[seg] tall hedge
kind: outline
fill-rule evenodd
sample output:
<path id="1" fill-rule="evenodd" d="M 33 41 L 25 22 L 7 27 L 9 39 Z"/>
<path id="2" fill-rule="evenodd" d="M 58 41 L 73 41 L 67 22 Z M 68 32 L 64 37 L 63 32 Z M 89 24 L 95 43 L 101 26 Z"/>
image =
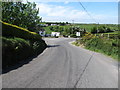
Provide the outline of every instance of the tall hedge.
<path id="1" fill-rule="evenodd" d="M 17 25 L 13 25 L 2 21 L 0 21 L 2 24 L 2 35 L 6 37 L 17 37 L 22 38 L 28 40 L 40 40 L 41 38 L 42 37 L 38 34 L 34 32 L 32 32 L 24 28 L 16 26 Z"/>
<path id="2" fill-rule="evenodd" d="M 46 45 L 44 41 L 43 40 L 32 42 L 31 41 L 19 38 L 10 38 L 2 37 L 2 43 L 3 41 L 2 46 L 2 67 L 5 68 L 6 68 L 19 62 L 20 61 L 27 59 L 29 57 L 40 54 L 46 47 Z"/>
<path id="3" fill-rule="evenodd" d="M 1 21 L 2 25 L 3 35 L 1 38 L 2 38 L 2 67 L 3 69 L 15 64 L 22 60 L 26 60 L 29 57 L 40 54 L 47 46 L 44 40 L 42 40 L 41 36 L 39 34 L 32 32 L 29 31 L 23 28 L 19 27 L 18 26 L 9 24 Z"/>
<path id="4" fill-rule="evenodd" d="M 85 35 L 82 39 L 78 40 L 77 39 L 77 43 L 83 44 L 86 48 L 94 51 L 101 52 L 107 55 L 111 56 L 116 59 L 118 59 L 118 49 L 120 46 L 118 42 L 119 39 L 113 39 L 115 38 L 111 39 L 110 39 L 102 37 L 94 36 L 93 34 L 89 33 L 85 34 Z"/>

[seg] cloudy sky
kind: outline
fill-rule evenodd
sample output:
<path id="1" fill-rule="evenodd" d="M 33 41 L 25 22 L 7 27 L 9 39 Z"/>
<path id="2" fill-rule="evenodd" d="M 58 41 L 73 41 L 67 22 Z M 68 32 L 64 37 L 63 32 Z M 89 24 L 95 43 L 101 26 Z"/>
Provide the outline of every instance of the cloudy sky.
<path id="1" fill-rule="evenodd" d="M 118 2 L 81 2 L 84 7 L 85 7 L 88 12 L 88 13 L 86 12 L 80 4 L 79 2 L 71 2 L 67 1 L 61 2 L 42 2 L 35 0 L 37 1 L 34 0 L 35 3 L 36 1 L 37 6 L 38 9 L 39 7 L 39 16 L 43 17 L 42 18 L 42 21 L 46 21 L 47 23 L 47 21 L 52 22 L 50 21 L 57 22 L 72 22 L 73 19 L 75 23 L 95 23 L 112 24 L 117 24 L 118 22 Z M 91 17 L 87 14 L 89 13 L 92 17 Z M 33 0 L 30 1 L 33 2 Z"/>

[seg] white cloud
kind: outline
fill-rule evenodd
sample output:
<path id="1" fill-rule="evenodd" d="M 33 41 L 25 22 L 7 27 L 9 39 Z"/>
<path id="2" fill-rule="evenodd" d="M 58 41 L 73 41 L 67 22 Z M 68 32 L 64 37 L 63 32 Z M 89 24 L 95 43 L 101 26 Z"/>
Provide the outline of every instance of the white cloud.
<path id="1" fill-rule="evenodd" d="M 69 6 L 62 6 L 58 5 L 60 6 L 55 5 L 51 5 L 46 3 L 37 3 L 37 8 L 39 8 L 39 15 L 42 16 L 44 22 L 45 21 L 63 21 L 72 22 L 70 21 L 75 20 L 75 22 L 94 22 L 88 15 L 85 11 L 78 10 L 73 8 Z M 89 12 L 97 22 L 105 23 L 104 22 L 106 21 L 106 23 L 113 23 L 117 23 L 117 17 L 112 17 L 104 15 L 100 14 L 102 15 L 97 15 L 94 13 Z M 110 21 L 111 19 L 111 22 Z"/>
<path id="2" fill-rule="evenodd" d="M 46 14 L 46 16 L 62 16 L 60 17 L 65 16 L 65 13 L 69 11 L 66 11 L 70 9 L 71 8 L 61 6 L 51 5 L 40 3 L 42 4 L 37 4 L 37 8 L 39 8 L 40 15 L 41 14 Z"/>
<path id="3" fill-rule="evenodd" d="M 43 14 L 49 17 L 49 16 L 54 17 L 61 17 L 74 19 L 79 18 L 83 17 L 81 18 L 86 18 L 87 17 L 87 13 L 83 11 L 73 9 L 73 8 L 65 6 L 64 6 L 50 5 L 41 3 L 39 4 L 37 4 L 37 8 L 39 8 L 39 11 L 40 15 L 44 15 Z"/>
<path id="4" fill-rule="evenodd" d="M 70 1 L 65 1 L 64 4 L 68 4 L 69 2 Z"/>

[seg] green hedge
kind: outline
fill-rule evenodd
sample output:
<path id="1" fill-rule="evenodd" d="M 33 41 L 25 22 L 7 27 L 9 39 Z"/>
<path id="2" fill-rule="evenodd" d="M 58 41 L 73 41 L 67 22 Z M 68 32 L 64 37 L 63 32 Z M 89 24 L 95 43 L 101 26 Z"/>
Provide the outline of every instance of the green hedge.
<path id="1" fill-rule="evenodd" d="M 70 37 L 76 38 L 77 37 L 76 34 L 71 34 Z"/>
<path id="2" fill-rule="evenodd" d="M 40 54 L 47 46 L 44 40 L 42 40 L 41 36 L 38 34 L 34 32 L 29 31 L 26 29 L 19 27 L 15 25 L 13 25 L 0 21 L 2 24 L 2 32 L 3 36 L 1 37 L 2 41 L 2 67 L 3 69 L 15 64 L 22 60 L 24 60 L 28 58 L 29 57 Z"/>
<path id="3" fill-rule="evenodd" d="M 118 60 L 118 52 L 119 54 L 118 49 L 120 46 L 118 42 L 119 39 L 118 38 L 114 39 L 114 38 L 111 39 L 103 37 L 97 36 L 94 35 L 90 33 L 86 33 L 85 36 L 84 35 L 81 39 L 77 40 L 75 44 L 79 45 L 80 44 L 84 45 L 85 47 L 85 48 L 95 51 L 106 54 L 107 55 L 111 56 L 116 59 Z"/>
<path id="4" fill-rule="evenodd" d="M 22 38 L 28 40 L 40 40 L 41 38 L 42 37 L 38 34 L 34 32 L 32 32 L 24 28 L 16 26 L 16 25 L 9 24 L 5 22 L 0 21 L 2 24 L 2 35 L 6 37 L 17 37 Z"/>
<path id="5" fill-rule="evenodd" d="M 20 62 L 19 61 L 27 59 L 27 58 L 32 56 L 37 55 L 43 51 L 46 47 L 46 45 L 44 41 L 42 40 L 34 42 L 31 42 L 31 41 L 19 38 L 10 38 L 2 37 L 2 64 L 3 62 L 2 67 L 5 68 L 15 64 L 16 63 Z"/>
<path id="6" fill-rule="evenodd" d="M 87 41 L 86 42 L 85 44 L 86 48 L 96 51 L 105 53 L 107 55 L 114 57 L 116 59 L 118 59 L 118 48 L 119 46 L 117 42 L 119 41 L 115 40 L 107 40 L 103 38 L 102 39 L 100 38 L 96 38 L 98 37 L 91 39 Z"/>

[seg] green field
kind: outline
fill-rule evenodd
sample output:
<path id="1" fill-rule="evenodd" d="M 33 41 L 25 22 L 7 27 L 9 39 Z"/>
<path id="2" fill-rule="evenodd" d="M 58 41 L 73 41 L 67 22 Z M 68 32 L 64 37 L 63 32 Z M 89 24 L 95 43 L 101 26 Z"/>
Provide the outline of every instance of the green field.
<path id="1" fill-rule="evenodd" d="M 48 27 L 43 27 L 43 30 L 44 28 L 47 34 L 52 34 L 50 33 L 54 31 L 50 30 L 50 27 L 58 27 L 56 26 L 46 26 Z M 64 26 L 57 26 L 65 29 L 71 27 L 70 25 L 66 25 Z"/>
<path id="2" fill-rule="evenodd" d="M 106 26 L 110 28 L 112 30 L 116 30 L 117 32 L 118 28 L 118 25 L 110 24 L 104 25 L 106 24 L 98 24 L 100 25 L 96 24 L 77 24 L 74 26 L 79 26 L 81 28 L 85 28 L 89 33 L 93 27 Z"/>
<path id="3" fill-rule="evenodd" d="M 119 31 L 115 31 L 115 32 L 103 33 L 106 34 L 116 34 L 120 33 Z"/>
<path id="4" fill-rule="evenodd" d="M 90 32 L 93 27 L 105 26 L 110 28 L 111 30 L 115 30 L 115 32 L 111 32 L 110 34 L 113 34 L 111 33 L 116 34 L 118 33 L 118 25 L 114 24 L 73 24 L 75 25 L 71 25 L 57 26 L 51 26 L 43 27 L 46 31 L 47 34 L 49 34 L 54 31 L 50 30 L 50 27 L 60 27 L 65 28 L 63 29 L 69 28 L 73 26 L 76 27 L 81 27 L 79 28 L 84 29 L 88 32 Z"/>

